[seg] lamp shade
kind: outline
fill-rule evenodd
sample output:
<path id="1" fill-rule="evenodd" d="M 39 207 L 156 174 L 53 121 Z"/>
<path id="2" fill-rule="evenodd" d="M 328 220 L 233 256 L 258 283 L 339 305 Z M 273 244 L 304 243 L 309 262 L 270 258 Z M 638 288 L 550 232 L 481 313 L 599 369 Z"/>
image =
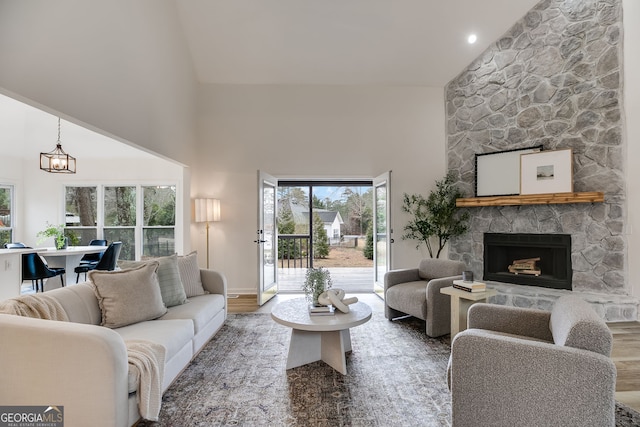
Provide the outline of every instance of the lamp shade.
<path id="1" fill-rule="evenodd" d="M 215 222 L 220 221 L 220 199 L 195 199 L 195 222 Z"/>

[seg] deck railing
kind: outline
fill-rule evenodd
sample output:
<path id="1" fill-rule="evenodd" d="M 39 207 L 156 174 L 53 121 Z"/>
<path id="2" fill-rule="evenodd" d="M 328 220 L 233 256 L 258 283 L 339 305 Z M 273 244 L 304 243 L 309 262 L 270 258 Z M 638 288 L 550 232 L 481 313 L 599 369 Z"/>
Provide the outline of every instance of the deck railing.
<path id="1" fill-rule="evenodd" d="M 303 234 L 280 234 L 278 237 L 278 258 L 280 262 L 280 268 L 310 268 L 310 236 Z"/>

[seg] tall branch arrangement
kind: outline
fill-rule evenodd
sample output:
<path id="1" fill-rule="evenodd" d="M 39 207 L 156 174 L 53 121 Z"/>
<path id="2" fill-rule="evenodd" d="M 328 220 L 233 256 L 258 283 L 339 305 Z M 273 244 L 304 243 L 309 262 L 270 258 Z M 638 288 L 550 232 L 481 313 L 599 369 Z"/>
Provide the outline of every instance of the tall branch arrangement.
<path id="1" fill-rule="evenodd" d="M 468 229 L 469 212 L 459 213 L 456 204 L 456 199 L 464 196 L 454 183 L 453 175 L 449 173 L 441 180 L 436 182 L 436 189 L 431 191 L 427 199 L 420 195 L 412 195 L 404 194 L 402 210 L 412 216 L 404 229 L 403 239 L 418 240 L 417 250 L 421 244 L 425 244 L 431 258 L 438 258 L 447 242 L 450 238 L 464 234 Z M 437 238 L 437 253 L 432 242 L 433 237 Z"/>

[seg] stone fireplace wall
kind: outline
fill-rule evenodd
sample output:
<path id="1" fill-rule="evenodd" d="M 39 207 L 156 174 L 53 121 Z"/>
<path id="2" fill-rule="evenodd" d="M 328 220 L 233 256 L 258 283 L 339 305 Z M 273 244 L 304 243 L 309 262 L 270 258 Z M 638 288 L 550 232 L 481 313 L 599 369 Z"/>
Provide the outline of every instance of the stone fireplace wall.
<path id="1" fill-rule="evenodd" d="M 572 234 L 573 291 L 623 296 L 629 293 L 626 275 L 625 197 L 624 166 L 625 147 L 622 107 L 622 0 L 543 0 L 446 86 L 447 145 L 448 169 L 458 173 L 458 185 L 469 198 L 475 195 L 475 154 L 486 153 L 542 145 L 545 150 L 572 148 L 574 191 L 604 191 L 605 203 L 471 208 L 470 232 L 450 242 L 449 258 L 465 261 L 479 278 L 483 270 L 483 232 L 517 233 L 561 233 Z M 518 305 L 537 305 L 529 301 Z"/>

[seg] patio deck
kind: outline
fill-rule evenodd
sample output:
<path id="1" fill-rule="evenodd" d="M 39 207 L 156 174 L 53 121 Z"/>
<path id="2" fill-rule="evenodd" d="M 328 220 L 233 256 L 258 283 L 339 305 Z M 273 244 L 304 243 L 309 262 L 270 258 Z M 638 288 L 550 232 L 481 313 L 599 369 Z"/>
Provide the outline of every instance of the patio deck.
<path id="1" fill-rule="evenodd" d="M 328 269 L 331 275 L 332 283 L 332 287 L 342 289 L 347 293 L 352 293 L 357 292 L 362 293 L 373 292 L 373 267 L 329 267 Z M 301 286 L 304 281 L 307 268 L 278 268 L 278 286 L 279 292 L 286 293 L 301 292 Z"/>

